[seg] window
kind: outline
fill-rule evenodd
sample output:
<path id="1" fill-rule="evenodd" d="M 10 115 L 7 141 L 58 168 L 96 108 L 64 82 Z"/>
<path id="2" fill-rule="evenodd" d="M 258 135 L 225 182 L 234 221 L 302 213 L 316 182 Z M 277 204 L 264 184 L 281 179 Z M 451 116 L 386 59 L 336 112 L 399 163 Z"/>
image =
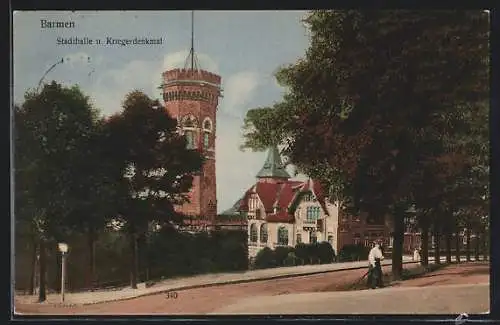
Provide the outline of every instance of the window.
<path id="1" fill-rule="evenodd" d="M 311 192 L 307 192 L 309 193 L 304 194 L 303 199 L 304 201 L 308 202 L 315 201 L 315 199 L 312 193 Z"/>
<path id="2" fill-rule="evenodd" d="M 359 233 L 355 233 L 357 234 L 354 234 L 353 239 L 353 243 L 356 245 L 361 243 L 361 235 Z M 366 246 L 366 243 L 365 244 Z"/>
<path id="3" fill-rule="evenodd" d="M 203 138 L 203 145 L 206 150 L 209 146 L 209 133 L 205 132 L 204 131 Z"/>
<path id="4" fill-rule="evenodd" d="M 194 128 L 198 126 L 198 122 L 195 116 L 191 114 L 190 114 L 183 116 L 181 119 L 181 123 L 183 127 L 192 128 Z"/>
<path id="5" fill-rule="evenodd" d="M 185 135 L 187 143 L 187 148 L 189 149 L 193 149 L 195 147 L 194 144 L 194 136 L 193 131 L 185 131 Z"/>
<path id="6" fill-rule="evenodd" d="M 320 207 L 310 206 L 306 208 L 306 221 L 312 223 L 316 221 L 316 220 L 320 218 Z"/>
<path id="7" fill-rule="evenodd" d="M 212 127 L 210 119 L 206 118 L 203 124 L 203 129 L 210 132 L 212 129 Z"/>
<path id="8" fill-rule="evenodd" d="M 310 233 L 309 242 L 312 243 L 316 243 L 317 241 L 317 235 L 315 231 L 311 231 Z"/>
<path id="9" fill-rule="evenodd" d="M 254 210 L 258 209 L 259 204 L 259 200 L 257 196 L 256 195 L 252 195 L 249 200 L 249 209 L 250 211 L 254 211 Z"/>
<path id="10" fill-rule="evenodd" d="M 257 242 L 258 237 L 258 233 L 257 226 L 255 223 L 252 223 L 250 227 L 250 242 Z"/>
<path id="11" fill-rule="evenodd" d="M 263 243 L 267 243 L 268 239 L 268 235 L 267 224 L 262 224 L 260 228 L 260 242 Z"/>
<path id="12" fill-rule="evenodd" d="M 302 237 L 300 233 L 299 232 L 296 236 L 296 244 L 298 244 L 302 243 Z"/>
<path id="13" fill-rule="evenodd" d="M 261 211 L 258 207 L 255 211 L 255 214 L 256 218 L 261 218 Z"/>
<path id="14" fill-rule="evenodd" d="M 278 228 L 278 245 L 288 245 L 288 230 L 283 226 L 282 226 Z"/>

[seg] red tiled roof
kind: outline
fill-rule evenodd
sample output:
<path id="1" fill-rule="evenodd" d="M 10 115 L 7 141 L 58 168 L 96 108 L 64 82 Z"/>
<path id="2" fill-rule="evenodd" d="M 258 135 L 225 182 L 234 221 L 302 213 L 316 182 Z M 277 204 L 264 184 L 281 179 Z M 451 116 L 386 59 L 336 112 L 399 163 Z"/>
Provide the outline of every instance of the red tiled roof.
<path id="1" fill-rule="evenodd" d="M 266 220 L 269 222 L 293 222 L 294 218 L 293 214 L 288 214 L 288 209 L 294 200 L 298 197 L 299 193 L 311 190 L 326 213 L 327 213 L 325 201 L 325 197 L 323 189 L 319 181 L 309 179 L 305 181 L 287 181 L 275 183 L 258 182 L 247 190 L 241 201 L 240 208 L 241 211 L 248 211 L 248 201 L 250 194 L 254 193 L 254 189 L 255 187 L 255 192 L 259 197 L 266 211 Z M 281 209 L 278 213 L 273 213 L 275 205 Z"/>
<path id="2" fill-rule="evenodd" d="M 279 213 L 268 214 L 266 217 L 266 221 L 271 222 L 280 222 L 289 223 L 294 221 L 294 219 L 293 215 L 291 215 L 285 210 L 281 211 L 277 212 Z"/>
<path id="3" fill-rule="evenodd" d="M 312 186 L 312 190 L 318 201 L 321 205 L 325 212 L 326 213 L 328 214 L 328 212 L 326 208 L 326 201 L 325 203 L 326 197 L 323 188 L 323 187 L 319 181 L 315 180 L 311 180 Z"/>
<path id="4" fill-rule="evenodd" d="M 256 191 L 258 195 L 264 206 L 266 212 L 271 211 L 273 210 L 273 206 L 280 188 L 281 184 L 275 183 L 270 183 L 258 182 L 256 185 Z"/>

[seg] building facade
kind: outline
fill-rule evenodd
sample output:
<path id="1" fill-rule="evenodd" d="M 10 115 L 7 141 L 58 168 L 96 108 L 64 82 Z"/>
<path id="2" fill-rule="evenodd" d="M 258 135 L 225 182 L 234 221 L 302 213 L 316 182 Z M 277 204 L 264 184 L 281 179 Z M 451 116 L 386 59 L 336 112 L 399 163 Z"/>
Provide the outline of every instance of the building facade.
<path id="1" fill-rule="evenodd" d="M 216 114 L 221 94 L 221 77 L 210 72 L 192 67 L 191 69 L 172 69 L 163 73 L 163 99 L 165 103 L 165 108 L 172 117 L 177 119 L 180 132 L 186 136 L 188 148 L 200 150 L 206 158 L 201 172 L 194 178 L 192 188 L 188 196 L 191 201 L 175 208 L 180 212 L 188 216 L 186 223 L 195 228 L 204 228 L 213 224 L 217 213 L 215 154 L 216 148 Z"/>
<path id="2" fill-rule="evenodd" d="M 304 181 L 292 180 L 290 175 L 286 172 L 277 147 L 270 147 L 263 167 L 256 176 L 257 180 L 235 204 L 232 208 L 222 213 L 220 217 L 232 218 L 234 225 L 246 221 L 248 236 L 249 258 L 255 257 L 258 251 L 265 247 L 274 248 L 281 246 L 294 246 L 299 243 L 329 242 L 337 253 L 344 245 L 353 244 L 362 244 L 369 245 L 373 240 L 381 238 L 388 238 L 389 232 L 385 218 L 368 218 L 364 216 L 356 217 L 348 216 L 342 213 L 338 202 L 330 202 L 320 182 L 310 179 Z"/>
<path id="3" fill-rule="evenodd" d="M 369 215 L 365 213 L 358 215 L 348 215 L 342 210 L 337 202 L 330 202 L 322 186 L 317 180 L 309 179 L 304 181 L 292 180 L 283 165 L 279 152 L 276 147 L 271 147 L 268 152 L 267 158 L 262 168 L 256 176 L 257 180 L 232 207 L 218 216 L 218 227 L 230 229 L 246 229 L 248 233 L 248 241 L 249 259 L 254 258 L 260 250 L 266 247 L 273 249 L 280 246 L 294 246 L 299 243 L 310 243 L 326 241 L 331 244 L 337 254 L 346 245 L 359 245 L 369 246 L 376 240 L 382 240 L 387 252 L 390 253 L 393 244 L 392 219 L 391 215 Z M 421 234 L 414 209 L 410 209 L 404 221 L 405 227 L 403 253 L 412 256 L 414 249 L 421 249 Z M 453 250 L 457 247 L 465 248 L 466 242 L 466 230 L 462 230 L 457 238 L 453 233 L 451 245 Z M 432 250 L 437 246 L 433 235 L 429 234 L 429 249 Z M 475 234 L 471 234 L 471 247 L 479 245 Z M 441 236 L 440 249 L 445 250 L 445 237 Z"/>

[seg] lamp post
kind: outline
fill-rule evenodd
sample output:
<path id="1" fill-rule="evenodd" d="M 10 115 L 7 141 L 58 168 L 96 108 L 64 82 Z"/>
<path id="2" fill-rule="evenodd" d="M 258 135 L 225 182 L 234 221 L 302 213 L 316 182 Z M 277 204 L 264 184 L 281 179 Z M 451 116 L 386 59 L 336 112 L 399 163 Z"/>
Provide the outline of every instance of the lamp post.
<path id="1" fill-rule="evenodd" d="M 68 251 L 68 245 L 65 243 L 58 243 L 58 248 L 61 253 L 62 257 L 61 266 L 61 302 L 64 302 L 65 298 L 65 287 L 66 267 L 66 255 Z"/>

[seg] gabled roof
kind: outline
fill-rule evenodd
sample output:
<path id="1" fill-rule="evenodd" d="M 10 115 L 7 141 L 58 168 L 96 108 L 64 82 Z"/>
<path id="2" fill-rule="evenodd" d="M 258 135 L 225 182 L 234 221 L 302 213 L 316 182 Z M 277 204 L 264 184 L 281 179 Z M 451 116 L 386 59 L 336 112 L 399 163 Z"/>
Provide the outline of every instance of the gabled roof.
<path id="1" fill-rule="evenodd" d="M 261 201 L 264 206 L 266 212 L 272 211 L 274 206 L 274 202 L 276 201 L 276 197 L 282 185 L 281 183 L 262 183 L 258 182 L 256 185 L 256 191 Z"/>
<path id="2" fill-rule="evenodd" d="M 268 151 L 268 154 L 265 162 L 263 166 L 256 176 L 258 178 L 283 178 L 288 179 L 291 177 L 286 170 L 281 158 L 278 148 L 275 146 L 271 146 Z"/>
<path id="3" fill-rule="evenodd" d="M 326 208 L 326 197 L 322 186 L 320 182 L 312 179 L 308 179 L 308 180 L 302 183 L 296 192 L 295 196 L 293 198 L 290 202 L 288 207 L 294 209 L 298 199 L 305 193 L 310 192 L 314 195 L 326 214 L 328 214 L 328 210 Z"/>

